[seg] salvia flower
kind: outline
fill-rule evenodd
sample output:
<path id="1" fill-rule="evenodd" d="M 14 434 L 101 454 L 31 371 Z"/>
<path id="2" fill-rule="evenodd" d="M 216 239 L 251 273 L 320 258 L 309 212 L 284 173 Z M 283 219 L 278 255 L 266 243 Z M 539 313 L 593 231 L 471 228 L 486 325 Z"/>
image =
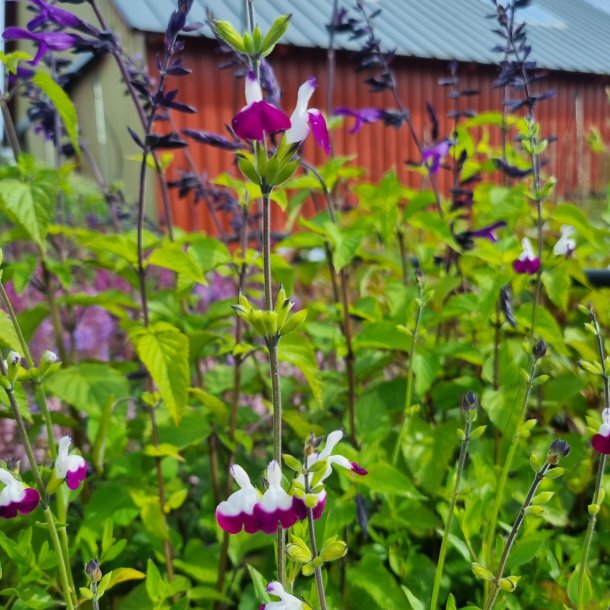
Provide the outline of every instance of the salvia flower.
<path id="1" fill-rule="evenodd" d="M 422 158 L 423 164 L 427 166 L 431 174 L 435 174 L 439 171 L 441 162 L 448 152 L 452 145 L 449 140 L 443 140 L 431 147 L 424 147 L 422 151 Z"/>
<path id="2" fill-rule="evenodd" d="M 308 104 L 317 86 L 317 82 L 315 77 L 311 77 L 301 85 L 298 91 L 296 107 L 290 118 L 291 127 L 286 131 L 286 141 L 290 144 L 304 141 L 311 130 L 316 143 L 329 155 L 331 150 L 329 133 L 323 114 L 317 109 L 308 109 Z"/>
<path id="3" fill-rule="evenodd" d="M 77 489 L 82 481 L 86 478 L 87 470 L 87 464 L 83 457 L 79 455 L 69 455 L 69 449 L 71 442 L 70 436 L 65 436 L 60 439 L 58 449 L 58 454 L 54 470 L 55 477 L 59 480 L 65 480 L 68 487 L 73 490 Z"/>
<path id="4" fill-rule="evenodd" d="M 291 122 L 287 115 L 279 109 L 263 99 L 261 87 L 254 72 L 249 70 L 245 80 L 245 88 L 246 106 L 233 117 L 232 127 L 237 136 L 243 139 L 261 141 L 265 138 L 265 134 L 269 134 L 286 131 L 290 128 Z"/>
<path id="5" fill-rule="evenodd" d="M 296 499 L 289 495 L 281 486 L 282 476 L 281 468 L 278 462 L 274 460 L 269 465 L 267 469 L 267 478 L 269 486 L 258 503 L 254 507 L 254 517 L 259 529 L 266 533 L 270 534 L 276 532 L 280 523 L 285 530 L 291 527 L 300 519 L 294 509 Z"/>
<path id="6" fill-rule="evenodd" d="M 232 494 L 228 499 L 220 503 L 216 510 L 216 518 L 219 525 L 222 529 L 232 534 L 238 534 L 243 528 L 248 533 L 254 533 L 259 530 L 254 517 L 254 509 L 260 498 L 259 493 L 253 485 L 244 469 L 238 465 L 233 464 L 230 469 L 233 477 L 241 489 Z"/>
<path id="7" fill-rule="evenodd" d="M 557 439 L 552 442 L 549 450 L 547 456 L 547 462 L 552 465 L 557 465 L 560 459 L 564 458 L 570 453 L 570 449 L 569 444 L 565 441 L 561 439 Z"/>
<path id="8" fill-rule="evenodd" d="M 99 33 L 94 27 L 78 18 L 77 16 L 70 12 L 50 4 L 44 0 L 29 0 L 35 4 L 38 9 L 38 13 L 27 25 L 27 29 L 31 32 L 40 26 L 47 25 L 50 23 L 54 23 L 59 26 L 66 28 L 71 28 L 94 35 L 99 35 Z"/>
<path id="9" fill-rule="evenodd" d="M 339 107 L 334 110 L 334 115 L 350 117 L 355 119 L 354 125 L 352 127 L 349 131 L 349 135 L 354 135 L 360 131 L 364 124 L 371 124 L 383 118 L 385 113 L 382 109 L 371 107 L 367 107 L 358 109 L 354 109 L 347 107 Z"/>
<path id="10" fill-rule="evenodd" d="M 49 51 L 65 51 L 73 47 L 82 40 L 79 36 L 73 34 L 62 32 L 44 32 L 34 33 L 22 28 L 16 27 L 9 27 L 4 30 L 3 35 L 4 40 L 29 40 L 38 45 L 38 49 L 34 59 L 27 63 L 29 63 L 36 66 Z"/>
<path id="11" fill-rule="evenodd" d="M 610 408 L 605 408 L 602 412 L 602 418 L 603 422 L 599 429 L 598 433 L 593 435 L 591 442 L 593 449 L 599 453 L 606 455 L 610 455 Z"/>
<path id="12" fill-rule="evenodd" d="M 472 238 L 483 238 L 495 243 L 499 240 L 496 235 L 496 230 L 502 228 L 506 226 L 506 221 L 499 221 L 491 225 L 482 228 L 475 231 L 470 231 L 468 235 Z"/>
<path id="13" fill-rule="evenodd" d="M 0 481 L 5 486 L 0 493 L 0 518 L 11 518 L 16 517 L 18 513 L 27 514 L 34 510 L 40 501 L 40 496 L 37 490 L 33 488 L 25 486 L 22 482 L 18 480 L 7 470 L 0 468 Z"/>
<path id="14" fill-rule="evenodd" d="M 326 459 L 327 467 L 320 481 L 320 484 L 331 475 L 333 465 L 349 470 L 359 475 L 364 475 L 368 474 L 367 470 L 363 468 L 355 462 L 351 462 L 345 457 L 341 455 L 331 455 L 337 445 L 343 437 L 343 430 L 336 430 L 328 435 L 324 449 L 318 453 L 312 453 L 306 457 L 306 466 L 309 470 L 315 463 Z M 322 515 L 326 501 L 326 491 L 324 490 L 316 494 L 318 502 L 313 508 L 313 515 L 314 519 L 319 519 Z M 304 519 L 306 515 L 306 507 L 303 500 L 297 498 L 295 504 L 299 518 Z M 304 476 L 300 475 L 297 480 L 302 486 L 305 483 Z"/>
<path id="15" fill-rule="evenodd" d="M 526 236 L 522 240 L 522 246 L 523 250 L 518 259 L 513 262 L 513 268 L 516 273 L 523 274 L 535 274 L 540 267 L 540 260 L 536 255 L 530 241 Z"/>
<path id="16" fill-rule="evenodd" d="M 567 225 L 565 225 L 560 227 L 560 237 L 553 248 L 553 253 L 558 256 L 564 256 L 569 257 L 574 252 L 576 245 L 576 241 L 571 237 L 574 232 L 574 227 Z"/>
<path id="17" fill-rule="evenodd" d="M 278 597 L 280 601 L 273 601 L 261 606 L 261 610 L 304 610 L 306 607 L 304 603 L 299 599 L 285 591 L 284 587 L 278 582 L 270 582 L 265 590 L 273 596 Z"/>

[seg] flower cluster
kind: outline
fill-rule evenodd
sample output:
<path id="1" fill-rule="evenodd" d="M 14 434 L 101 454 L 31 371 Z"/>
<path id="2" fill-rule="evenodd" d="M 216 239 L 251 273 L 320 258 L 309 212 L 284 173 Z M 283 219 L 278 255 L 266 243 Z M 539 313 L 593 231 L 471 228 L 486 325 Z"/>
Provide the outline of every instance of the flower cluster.
<path id="1" fill-rule="evenodd" d="M 25 515 L 33 511 L 39 503 L 40 499 L 39 493 L 36 489 L 29 487 L 17 479 L 7 470 L 0 468 L 0 480 L 5 486 L 0 493 L 0 518 L 11 518 L 15 517 L 20 513 Z"/>
<path id="2" fill-rule="evenodd" d="M 233 464 L 230 471 L 240 488 L 227 499 L 219 504 L 216 510 L 216 518 L 220 528 L 235 535 L 243 530 L 250 534 L 260 531 L 270 534 L 276 532 L 279 524 L 285 529 L 291 528 L 297 521 L 305 519 L 307 515 L 307 505 L 303 499 L 289 494 L 281 487 L 282 475 L 281 468 L 277 461 L 272 461 L 267 468 L 266 475 L 268 487 L 262 495 L 252 484 L 248 475 L 239 465 Z M 327 465 L 319 480 L 321 484 L 332 472 L 332 466 L 335 465 L 361 475 L 368 474 L 365 469 L 341 455 L 330 455 L 343 436 L 343 432 L 339 430 L 328 435 L 325 448 L 320 452 L 309 455 L 306 459 L 306 469 L 312 468 L 314 464 L 324 461 Z M 315 493 L 316 503 L 312 508 L 314 519 L 321 518 L 326 501 L 326 490 Z M 295 486 L 302 489 L 306 487 L 305 475 L 311 478 L 312 474 L 300 474 L 295 480 Z"/>
<path id="3" fill-rule="evenodd" d="M 285 132 L 287 144 L 299 143 L 305 140 L 311 130 L 317 144 L 328 154 L 330 153 L 330 138 L 324 117 L 318 109 L 308 109 L 308 103 L 318 84 L 313 76 L 299 87 L 296 107 L 290 118 L 279 108 L 263 99 L 262 89 L 255 73 L 251 70 L 246 76 L 245 89 L 246 105 L 233 118 L 232 127 L 236 135 L 242 139 L 260 141 L 264 140 L 266 134 Z"/>

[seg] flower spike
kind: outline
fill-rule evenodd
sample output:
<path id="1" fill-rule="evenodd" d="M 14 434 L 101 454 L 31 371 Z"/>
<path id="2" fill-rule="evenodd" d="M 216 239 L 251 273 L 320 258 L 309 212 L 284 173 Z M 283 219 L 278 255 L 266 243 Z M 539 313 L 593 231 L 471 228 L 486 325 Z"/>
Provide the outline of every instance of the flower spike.
<path id="1" fill-rule="evenodd" d="M 522 240 L 522 244 L 523 250 L 518 259 L 513 262 L 513 268 L 516 273 L 533 275 L 540 269 L 540 260 L 535 254 L 530 241 L 526 236 Z"/>
<path id="2" fill-rule="evenodd" d="M 82 481 L 86 478 L 87 468 L 86 462 L 82 456 L 78 455 L 69 455 L 68 451 L 71 443 L 71 437 L 65 436 L 60 439 L 58 449 L 58 456 L 55 464 L 54 475 L 59 480 L 65 480 L 68 487 L 72 490 L 77 489 Z"/>
<path id="3" fill-rule="evenodd" d="M 286 132 L 286 142 L 290 144 L 304 141 L 311 130 L 316 143 L 329 155 L 331 150 L 329 132 L 324 118 L 321 112 L 317 109 L 308 109 L 308 104 L 317 86 L 317 82 L 315 77 L 311 77 L 301 85 L 298 91 L 297 102 L 295 109 L 290 118 L 291 126 Z"/>
<path id="4" fill-rule="evenodd" d="M 253 513 L 255 507 L 259 500 L 259 493 L 252 484 L 246 472 L 238 464 L 233 464 L 230 469 L 233 477 L 241 489 L 235 492 L 226 500 L 220 503 L 216 510 L 216 520 L 221 528 L 231 534 L 237 534 L 244 528 L 247 533 L 255 533 L 259 529 L 256 523 Z"/>
<path id="5" fill-rule="evenodd" d="M 0 518 L 11 518 L 16 517 L 18 513 L 27 514 L 34 510 L 40 501 L 40 496 L 37 490 L 33 488 L 25 486 L 22 482 L 18 480 L 7 470 L 0 468 L 0 480 L 5 486 L 0 493 Z"/>
<path id="6" fill-rule="evenodd" d="M 245 80 L 245 93 L 247 105 L 233 117 L 232 127 L 237 136 L 243 139 L 261 141 L 265 138 L 265 134 L 270 134 L 285 131 L 291 127 L 290 119 L 280 110 L 263 99 L 261 88 L 254 72 L 249 71 Z"/>

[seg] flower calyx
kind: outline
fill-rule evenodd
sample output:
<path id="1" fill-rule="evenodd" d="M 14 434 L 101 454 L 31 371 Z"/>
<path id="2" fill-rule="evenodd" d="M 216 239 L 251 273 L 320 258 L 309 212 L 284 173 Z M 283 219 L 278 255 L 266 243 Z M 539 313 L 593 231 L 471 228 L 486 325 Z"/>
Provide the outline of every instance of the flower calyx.
<path id="1" fill-rule="evenodd" d="M 307 310 L 301 310 L 293 314 L 291 313 L 294 303 L 286 294 L 285 290 L 282 285 L 279 292 L 274 310 L 270 311 L 253 307 L 245 295 L 239 293 L 238 302 L 233 308 L 240 317 L 250 324 L 259 335 L 264 338 L 267 344 L 279 342 L 280 338 L 293 332 L 301 326 L 307 317 Z"/>

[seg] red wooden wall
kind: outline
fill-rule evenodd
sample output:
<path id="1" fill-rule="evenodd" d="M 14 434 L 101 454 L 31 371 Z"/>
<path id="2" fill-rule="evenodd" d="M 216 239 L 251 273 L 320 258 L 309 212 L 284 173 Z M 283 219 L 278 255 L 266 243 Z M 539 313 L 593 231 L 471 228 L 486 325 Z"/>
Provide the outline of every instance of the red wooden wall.
<path id="1" fill-rule="evenodd" d="M 550 146 L 546 155 L 549 162 L 544 171 L 559 177 L 558 194 L 567 198 L 579 193 L 600 192 L 610 181 L 608 158 L 592 154 L 576 133 L 588 133 L 590 126 L 597 126 L 606 142 L 610 140 L 610 105 L 604 89 L 610 82 L 607 76 L 551 72 L 537 87 L 555 90 L 557 96 L 539 104 L 536 118 L 542 125 L 544 135 L 556 135 L 560 140 Z M 216 44 L 205 39 L 187 39 L 184 61 L 194 73 L 173 83 L 180 89 L 179 100 L 197 107 L 197 115 L 175 114 L 175 122 L 178 128 L 188 127 L 221 133 L 244 103 L 243 82 L 234 80 L 232 70 L 219 70 L 217 66 L 227 59 L 215 52 Z M 393 166 L 407 184 L 416 185 L 420 178 L 408 170 L 404 160 L 419 160 L 417 150 L 405 126 L 398 130 L 378 124 L 364 126 L 356 136 L 348 135 L 348 124 L 334 131 L 333 138 L 335 155 L 355 154 L 358 164 L 369 169 L 371 178 L 376 179 Z M 432 102 L 439 118 L 441 136 L 451 135 L 452 121 L 445 116 L 454 107 L 447 90 L 438 85 L 439 79 L 448 77 L 448 62 L 396 57 L 392 65 L 403 104 L 409 109 L 415 129 L 425 140 L 428 136 L 429 124 L 425 109 L 426 100 Z M 319 86 L 310 105 L 326 110 L 326 53 L 321 50 L 278 47 L 270 59 L 283 92 L 282 106 L 289 115 L 292 111 L 299 85 L 311 75 L 317 76 Z M 389 92 L 373 94 L 363 82 L 364 74 L 354 72 L 355 62 L 349 53 L 339 53 L 337 59 L 334 106 L 367 107 L 396 107 Z M 491 86 L 497 74 L 497 67 L 468 63 L 459 65 L 460 87 L 479 89 L 481 95 L 462 99 L 460 103 L 478 112 L 500 109 L 500 93 Z M 194 142 L 189 149 L 199 171 L 212 178 L 232 167 L 233 154 Z M 180 200 L 173 195 L 172 207 L 176 225 L 215 233 L 204 203 L 194 206 L 190 200 Z M 308 140 L 304 153 L 307 159 L 315 163 L 324 162 L 324 153 Z M 151 37 L 149 64 L 154 75 L 154 57 L 158 40 Z M 183 160 L 179 151 L 170 171 L 170 178 L 175 176 Z M 441 179 L 441 187 L 448 188 L 448 177 Z M 581 118 L 577 120 L 578 106 Z"/>

